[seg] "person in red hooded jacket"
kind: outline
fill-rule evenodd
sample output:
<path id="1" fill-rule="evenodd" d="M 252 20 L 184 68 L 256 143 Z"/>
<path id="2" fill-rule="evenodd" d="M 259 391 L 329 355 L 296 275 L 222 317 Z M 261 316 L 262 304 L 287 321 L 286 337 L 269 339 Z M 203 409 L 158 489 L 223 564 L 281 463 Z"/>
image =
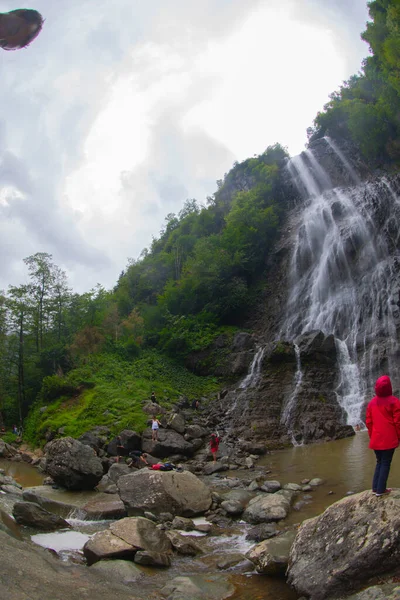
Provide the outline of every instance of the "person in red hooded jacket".
<path id="1" fill-rule="evenodd" d="M 370 439 L 369 447 L 374 450 L 377 461 L 372 484 L 372 489 L 376 496 L 381 496 L 385 494 L 390 493 L 391 489 L 386 487 L 387 481 L 394 452 L 400 441 L 400 400 L 396 397 L 392 395 L 392 385 L 389 376 L 382 376 L 376 381 L 375 388 L 376 395 L 369 403 L 367 407 L 366 420 L 366 424 Z"/>

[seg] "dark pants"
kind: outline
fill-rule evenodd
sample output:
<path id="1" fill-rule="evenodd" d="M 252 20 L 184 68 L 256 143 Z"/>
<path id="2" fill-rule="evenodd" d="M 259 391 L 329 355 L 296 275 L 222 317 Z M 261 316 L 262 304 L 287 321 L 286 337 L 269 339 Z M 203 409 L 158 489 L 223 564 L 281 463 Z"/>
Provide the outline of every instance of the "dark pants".
<path id="1" fill-rule="evenodd" d="M 381 495 L 386 490 L 386 486 L 392 460 L 395 449 L 388 450 L 374 450 L 377 462 L 373 479 L 372 490 Z"/>

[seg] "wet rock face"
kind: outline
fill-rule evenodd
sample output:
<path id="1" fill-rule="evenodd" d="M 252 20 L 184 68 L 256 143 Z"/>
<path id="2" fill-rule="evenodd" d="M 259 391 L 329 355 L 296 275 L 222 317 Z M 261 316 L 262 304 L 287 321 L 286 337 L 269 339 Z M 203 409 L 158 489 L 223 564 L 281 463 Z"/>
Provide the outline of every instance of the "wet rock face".
<path id="1" fill-rule="evenodd" d="M 370 578 L 390 572 L 398 567 L 400 556 L 400 490 L 394 490 L 390 495 L 378 498 L 369 491 L 345 498 L 334 504 L 318 517 L 305 521 L 299 529 L 290 553 L 288 572 L 288 581 L 296 590 L 299 595 L 304 595 L 312 600 L 321 600 L 342 597 L 364 587 Z"/>
<path id="2" fill-rule="evenodd" d="M 317 441 L 327 441 L 354 435 L 353 428 L 345 425 L 346 415 L 337 402 L 335 391 L 337 384 L 336 350 L 333 335 L 326 336 L 320 331 L 312 331 L 296 338 L 295 342 L 300 349 L 302 378 L 294 396 L 297 366 L 294 343 L 276 342 L 267 345 L 261 364 L 259 376 L 244 389 L 231 390 L 224 401 L 227 406 L 227 422 L 232 438 L 241 438 L 240 447 L 246 449 L 258 444 L 267 449 L 279 445 L 292 443 L 293 438 L 299 443 L 309 443 Z"/>
<path id="3" fill-rule="evenodd" d="M 52 477 L 55 482 L 61 486 L 71 490 L 86 490 L 93 489 L 101 479 L 103 475 L 103 468 L 101 460 L 99 459 L 92 448 L 70 437 L 50 441 L 45 447 L 46 455 L 46 472 Z"/>

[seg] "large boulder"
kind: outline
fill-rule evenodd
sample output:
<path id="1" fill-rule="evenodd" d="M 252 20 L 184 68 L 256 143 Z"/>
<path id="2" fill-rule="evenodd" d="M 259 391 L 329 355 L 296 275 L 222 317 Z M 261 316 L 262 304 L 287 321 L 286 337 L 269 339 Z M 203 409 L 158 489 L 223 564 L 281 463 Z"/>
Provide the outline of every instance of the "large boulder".
<path id="1" fill-rule="evenodd" d="M 82 507 L 85 512 L 85 518 L 89 520 L 119 519 L 127 516 L 127 512 L 123 503 L 120 499 L 118 495 L 102 494 L 100 493 Z"/>
<path id="2" fill-rule="evenodd" d="M 53 440 L 45 446 L 46 456 L 46 471 L 53 479 L 58 484 L 70 490 L 86 490 L 93 489 L 101 479 L 103 475 L 103 468 L 102 463 L 92 448 L 70 437 Z"/>
<path id="3" fill-rule="evenodd" d="M 109 436 L 110 432 L 109 428 L 101 426 L 99 426 L 81 435 L 78 439 L 80 442 L 91 447 L 92 448 L 97 451 L 104 448 L 107 442 L 107 437 Z"/>
<path id="4" fill-rule="evenodd" d="M 288 565 L 290 550 L 296 535 L 294 531 L 290 530 L 270 539 L 263 541 L 255 546 L 246 554 L 246 558 L 255 564 L 257 572 L 273 576 L 284 576 Z"/>
<path id="5" fill-rule="evenodd" d="M 99 483 L 98 482 L 97 489 L 98 491 L 110 494 L 114 494 L 118 493 L 118 489 L 116 483 L 120 476 L 125 475 L 131 472 L 130 467 L 125 463 L 115 463 L 109 468 L 108 472 L 104 475 Z"/>
<path id="6" fill-rule="evenodd" d="M 111 525 L 108 530 L 98 532 L 87 541 L 83 549 L 83 553 L 87 559 L 89 565 L 104 559 L 118 558 L 133 559 L 138 550 L 145 550 L 151 552 L 155 552 L 166 553 L 172 550 L 171 543 L 163 531 L 159 530 L 153 522 L 147 519 L 139 517 L 140 518 L 125 518 Z"/>
<path id="7" fill-rule="evenodd" d="M 168 421 L 168 427 L 180 434 L 184 434 L 185 430 L 185 419 L 182 413 L 174 413 Z"/>
<path id="8" fill-rule="evenodd" d="M 243 519 L 248 522 L 253 524 L 273 522 L 281 520 L 287 517 L 290 507 L 290 500 L 283 495 L 275 494 L 259 495 L 251 499 L 243 515 Z"/>
<path id="9" fill-rule="evenodd" d="M 153 442 L 151 430 L 147 430 L 143 433 L 142 442 L 142 447 L 143 451 L 160 458 L 166 458 L 173 455 L 184 455 L 189 456 L 193 454 L 194 450 L 193 445 L 184 439 L 184 437 L 176 431 L 168 429 L 160 429 L 158 432 L 158 440 Z"/>
<path id="10" fill-rule="evenodd" d="M 388 496 L 378 498 L 369 491 L 347 497 L 330 506 L 319 516 L 304 522 L 298 532 L 291 550 L 288 571 L 288 582 L 295 588 L 299 595 L 304 595 L 311 600 L 321 600 L 337 598 L 364 587 L 370 578 L 382 575 L 398 568 L 400 557 L 400 490 L 396 489 Z"/>
<path id="11" fill-rule="evenodd" d="M 170 514 L 191 517 L 205 512 L 210 508 L 212 501 L 210 489 L 193 474 L 187 471 L 181 472 L 165 472 L 143 469 L 131 474 L 120 477 L 117 483 L 120 496 L 130 516 L 139 515 L 147 511 L 157 514 L 163 513 L 167 509 Z"/>
<path id="12" fill-rule="evenodd" d="M 69 523 L 62 518 L 46 510 L 37 504 L 29 502 L 15 502 L 13 509 L 13 515 L 17 524 L 28 526 L 47 531 L 53 531 L 59 529 L 69 528 L 70 527 Z"/>
<path id="13" fill-rule="evenodd" d="M 33 543 L 20 541 L 0 531 L 1 558 L 0 563 L 0 600 L 60 600 L 66 598 L 70 600 L 109 600 L 132 600 L 136 596 L 131 586 L 124 585 L 123 579 L 101 577 L 98 571 L 90 569 L 83 565 L 78 565 L 61 561 L 46 550 Z"/>
<path id="14" fill-rule="evenodd" d="M 123 430 L 119 436 L 121 440 L 122 444 L 128 451 L 139 450 L 141 447 L 141 436 L 133 430 Z M 116 437 L 111 440 L 106 449 L 108 454 L 112 456 L 117 456 L 117 446 L 119 443 Z"/>

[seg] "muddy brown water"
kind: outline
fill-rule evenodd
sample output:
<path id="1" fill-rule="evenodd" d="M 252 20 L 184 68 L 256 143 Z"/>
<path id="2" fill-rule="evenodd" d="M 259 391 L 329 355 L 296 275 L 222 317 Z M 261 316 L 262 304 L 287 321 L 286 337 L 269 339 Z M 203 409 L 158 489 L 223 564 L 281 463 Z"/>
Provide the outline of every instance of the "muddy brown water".
<path id="1" fill-rule="evenodd" d="M 308 494 L 300 494 L 296 503 L 296 507 L 285 521 L 280 523 L 281 526 L 299 523 L 305 519 L 318 515 L 332 503 L 350 493 L 356 493 L 370 488 L 375 462 L 374 454 L 368 447 L 368 436 L 366 432 L 359 432 L 354 437 L 329 443 L 297 447 L 269 454 L 259 460 L 257 464 L 271 471 L 268 475 L 268 479 L 276 479 L 283 483 L 300 483 L 302 479 L 318 477 L 324 479 L 325 483 Z M 220 559 L 230 553 L 243 552 L 252 546 L 245 539 L 245 529 L 249 526 L 241 525 L 242 529 L 216 538 L 203 539 L 205 553 L 197 559 L 177 557 L 169 571 L 146 570 L 147 577 L 143 586 L 143 593 L 149 585 L 154 589 L 160 589 L 166 581 L 179 575 L 218 572 L 217 564 Z M 227 579 L 235 585 L 236 591 L 232 600 L 295 600 L 298 596 L 281 580 L 277 580 L 251 572 L 245 563 L 241 568 L 220 572 L 221 579 Z M 12 463 L 0 460 L 0 467 L 25 487 L 41 485 L 43 478 L 33 467 L 24 463 Z M 400 449 L 395 453 L 388 484 L 393 487 L 400 487 Z M 76 531 L 90 535 L 96 528 L 94 524 L 74 522 L 73 526 Z M 235 471 L 228 474 L 233 477 L 244 477 L 248 479 L 251 475 L 251 471 Z M 52 541 L 51 534 L 48 534 L 50 548 Z M 103 529 L 109 524 L 104 523 Z"/>

